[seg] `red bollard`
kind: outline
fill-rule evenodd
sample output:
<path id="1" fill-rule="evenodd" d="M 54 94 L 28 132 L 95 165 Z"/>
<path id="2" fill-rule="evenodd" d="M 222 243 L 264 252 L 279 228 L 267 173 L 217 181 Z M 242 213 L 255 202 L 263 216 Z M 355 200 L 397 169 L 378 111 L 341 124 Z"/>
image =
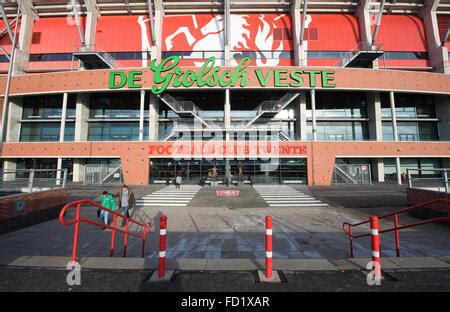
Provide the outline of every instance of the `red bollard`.
<path id="1" fill-rule="evenodd" d="M 266 278 L 270 279 L 271 277 L 272 279 L 272 217 L 270 216 L 266 216 Z"/>
<path id="2" fill-rule="evenodd" d="M 160 238 L 159 259 L 159 278 L 161 278 L 165 277 L 166 256 L 166 237 L 167 221 L 167 217 L 165 216 L 161 216 L 160 221 Z"/>
<path id="3" fill-rule="evenodd" d="M 374 216 L 373 216 L 371 217 L 370 218 L 371 232 L 372 250 L 372 261 L 377 264 L 374 264 L 373 268 L 375 271 L 375 280 L 377 281 L 381 281 L 381 272 L 380 243 L 379 228 L 378 217 Z"/>

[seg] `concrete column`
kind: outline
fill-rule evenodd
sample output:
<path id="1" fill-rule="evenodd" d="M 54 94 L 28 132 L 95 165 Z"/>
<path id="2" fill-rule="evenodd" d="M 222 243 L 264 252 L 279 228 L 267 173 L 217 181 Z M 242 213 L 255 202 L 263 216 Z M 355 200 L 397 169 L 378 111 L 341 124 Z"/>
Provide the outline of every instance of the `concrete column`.
<path id="1" fill-rule="evenodd" d="M 438 125 L 439 136 L 439 140 L 444 141 L 450 141 L 450 96 L 435 96 L 436 110 L 436 114 L 439 118 Z"/>
<path id="2" fill-rule="evenodd" d="M 224 113 L 224 126 L 226 130 L 226 139 L 228 142 L 229 138 L 229 133 L 231 126 L 231 111 L 230 94 L 230 90 L 226 88 L 225 93 Z"/>
<path id="3" fill-rule="evenodd" d="M 150 93 L 149 110 L 149 140 L 152 141 L 157 141 L 159 138 L 159 104 L 158 97 L 152 93 Z"/>
<path id="4" fill-rule="evenodd" d="M 396 162 L 396 168 L 397 180 L 397 184 L 401 185 L 402 184 L 401 177 L 401 167 L 400 158 L 398 157 L 395 158 Z"/>
<path id="5" fill-rule="evenodd" d="M 85 163 L 86 163 L 85 159 L 74 158 L 73 161 L 73 182 L 84 182 L 85 178 Z"/>
<path id="6" fill-rule="evenodd" d="M 396 115 L 395 100 L 394 92 L 392 91 L 390 91 L 390 97 L 391 113 L 392 119 L 393 131 L 394 141 L 398 141 L 399 140 L 398 135 L 397 119 Z"/>
<path id="7" fill-rule="evenodd" d="M 369 139 L 376 141 L 383 141 L 382 128 L 381 105 L 380 93 L 376 92 L 376 93 L 369 92 L 371 93 L 367 93 L 367 105 L 369 121 Z"/>
<path id="8" fill-rule="evenodd" d="M 62 109 L 61 120 L 60 133 L 60 137 L 59 141 L 62 142 L 64 142 L 65 136 L 65 127 L 66 121 L 67 109 L 68 93 L 64 93 L 63 96 Z"/>
<path id="9" fill-rule="evenodd" d="M 140 93 L 140 106 L 139 125 L 139 141 L 143 141 L 144 139 L 144 122 L 145 104 L 145 90 L 141 90 Z"/>
<path id="10" fill-rule="evenodd" d="M 297 133 L 302 141 L 306 141 L 307 139 L 307 111 L 306 94 L 305 92 L 301 92 L 299 98 L 299 113 L 297 123 L 299 127 Z"/>
<path id="11" fill-rule="evenodd" d="M 371 160 L 371 170 L 373 174 L 373 177 L 374 181 L 379 182 L 385 182 L 384 175 L 384 159 L 382 158 L 376 158 Z"/>
<path id="12" fill-rule="evenodd" d="M 441 48 L 441 40 L 437 21 L 436 10 L 439 4 L 439 0 L 425 0 L 425 4 L 419 13 L 423 20 L 425 31 L 430 64 L 433 68 L 433 71 L 443 73 L 450 73 L 450 69 L 446 66 L 448 62 L 448 50 L 445 46 Z"/>
<path id="13" fill-rule="evenodd" d="M 356 16 L 359 24 L 360 36 L 360 42 L 372 42 L 372 36 L 371 17 L 370 13 L 372 1 L 370 0 L 360 0 L 357 8 L 355 12 L 355 16 Z M 374 60 L 373 64 L 373 68 L 378 68 L 378 61 Z"/>
<path id="14" fill-rule="evenodd" d="M 316 120 L 315 101 L 315 90 L 313 89 L 311 89 L 311 103 L 312 121 L 312 131 L 313 141 L 317 141 L 317 127 Z"/>
<path id="15" fill-rule="evenodd" d="M 154 19 L 155 31 L 156 38 L 155 39 L 155 45 L 152 45 L 151 50 L 151 55 L 152 59 L 156 59 L 158 63 L 159 61 L 160 63 L 162 56 L 162 45 L 161 47 L 162 39 L 162 28 L 164 13 L 162 5 L 162 1 L 158 0 L 156 0 L 155 3 Z"/>
<path id="16" fill-rule="evenodd" d="M 20 120 L 22 119 L 23 107 L 23 98 L 10 98 L 9 105 L 7 120 L 6 133 L 6 142 L 19 142 L 20 136 L 21 125 Z"/>
<path id="17" fill-rule="evenodd" d="M 301 66 L 303 62 L 304 57 L 303 56 L 303 49 L 301 49 L 300 40 L 299 42 L 300 37 L 301 21 L 300 17 L 301 15 L 301 0 L 294 0 L 290 12 L 292 24 L 292 30 L 294 57 L 294 65 Z"/>
<path id="18" fill-rule="evenodd" d="M 21 5 L 22 16 L 20 22 L 20 30 L 18 42 L 18 48 L 16 49 L 12 75 L 14 76 L 23 75 L 25 74 L 24 69 L 26 69 L 28 65 L 29 59 L 29 54 L 32 38 L 34 23 L 38 18 L 32 9 L 32 5 L 31 0 L 22 0 L 20 5 Z"/>
<path id="19" fill-rule="evenodd" d="M 15 171 L 17 168 L 17 160 L 15 159 L 4 159 L 3 162 L 3 168 L 4 170 L 8 170 Z M 3 181 L 14 181 L 16 178 L 16 174 L 15 172 L 13 173 L 3 173 Z"/>
<path id="20" fill-rule="evenodd" d="M 81 93 L 77 95 L 76 108 L 75 131 L 75 141 L 87 141 L 88 137 L 88 124 L 87 120 L 89 119 L 89 108 L 90 94 Z"/>
<path id="21" fill-rule="evenodd" d="M 61 185 L 62 183 L 61 179 L 62 175 L 60 170 L 62 169 L 62 158 L 58 158 L 57 161 L 57 168 L 58 172 L 57 170 L 56 181 L 56 185 Z"/>
<path id="22" fill-rule="evenodd" d="M 86 14 L 86 20 L 85 37 L 85 41 L 86 45 L 91 46 L 95 45 L 95 38 L 97 26 L 97 22 L 100 15 L 99 15 L 98 11 L 88 11 Z"/>

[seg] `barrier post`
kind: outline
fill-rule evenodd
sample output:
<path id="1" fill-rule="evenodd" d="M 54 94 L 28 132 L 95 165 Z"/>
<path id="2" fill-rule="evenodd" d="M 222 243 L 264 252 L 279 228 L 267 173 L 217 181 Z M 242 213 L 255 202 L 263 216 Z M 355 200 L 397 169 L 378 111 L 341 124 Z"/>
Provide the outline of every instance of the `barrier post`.
<path id="1" fill-rule="evenodd" d="M 159 270 L 158 274 L 159 278 L 161 278 L 165 277 L 166 255 L 166 238 L 167 220 L 167 216 L 161 216 L 160 221 L 160 236 L 159 257 L 159 264 L 158 266 Z"/>
<path id="2" fill-rule="evenodd" d="M 130 219 L 126 218 L 126 225 L 124 237 L 123 244 L 124 245 L 123 250 L 123 256 L 126 257 L 127 255 L 127 246 L 128 240 L 129 224 L 129 220 Z"/>
<path id="3" fill-rule="evenodd" d="M 349 235 L 350 251 L 350 257 L 352 258 L 354 257 L 353 248 L 353 227 L 350 223 L 349 228 Z"/>
<path id="4" fill-rule="evenodd" d="M 370 217 L 371 232 L 372 250 L 372 261 L 378 265 L 374 265 L 375 275 L 375 280 L 377 281 L 381 281 L 381 270 L 380 251 L 380 247 L 379 226 L 378 217 L 374 216 Z"/>
<path id="5" fill-rule="evenodd" d="M 73 245 L 72 258 L 72 262 L 75 263 L 76 262 L 77 254 L 78 240 L 79 232 L 80 216 L 81 204 L 77 204 L 76 209 L 76 217 L 74 225 L 74 236 Z"/>
<path id="6" fill-rule="evenodd" d="M 266 216 L 266 278 L 268 279 L 272 278 L 272 217 L 270 216 Z"/>
<path id="7" fill-rule="evenodd" d="M 117 219 L 117 216 L 114 212 L 113 214 L 113 225 L 111 237 L 110 255 L 110 257 L 112 257 L 114 256 L 115 242 L 116 223 Z"/>
<path id="8" fill-rule="evenodd" d="M 399 232 L 399 228 L 398 230 L 399 225 L 398 218 L 398 214 L 395 214 L 394 217 L 395 236 L 396 250 L 396 256 L 399 257 L 400 257 L 400 247 Z"/>

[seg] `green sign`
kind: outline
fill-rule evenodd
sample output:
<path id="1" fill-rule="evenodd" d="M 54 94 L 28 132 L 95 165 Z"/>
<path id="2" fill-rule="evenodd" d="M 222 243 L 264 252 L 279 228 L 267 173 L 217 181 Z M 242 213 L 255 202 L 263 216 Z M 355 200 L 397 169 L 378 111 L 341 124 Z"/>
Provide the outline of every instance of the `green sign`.
<path id="1" fill-rule="evenodd" d="M 250 57 L 243 58 L 236 67 L 223 69 L 219 66 L 215 66 L 215 57 L 209 57 L 199 69 L 195 71 L 190 69 L 184 71 L 179 67 L 180 56 L 172 56 L 162 60 L 158 65 L 154 59 L 151 63 L 150 68 L 153 73 L 153 83 L 149 86 L 142 86 L 142 71 L 130 71 L 127 73 L 114 71 L 110 73 L 109 84 L 109 89 L 120 89 L 126 86 L 131 89 L 136 88 L 150 88 L 154 94 L 160 94 L 170 87 L 176 88 L 181 87 L 248 87 L 250 80 L 256 79 L 259 87 L 273 87 L 294 88 L 301 87 L 305 84 L 312 88 L 317 87 L 319 81 L 322 88 L 334 88 L 334 70 L 299 70 L 295 69 L 291 70 L 283 69 L 248 69 L 250 62 Z"/>

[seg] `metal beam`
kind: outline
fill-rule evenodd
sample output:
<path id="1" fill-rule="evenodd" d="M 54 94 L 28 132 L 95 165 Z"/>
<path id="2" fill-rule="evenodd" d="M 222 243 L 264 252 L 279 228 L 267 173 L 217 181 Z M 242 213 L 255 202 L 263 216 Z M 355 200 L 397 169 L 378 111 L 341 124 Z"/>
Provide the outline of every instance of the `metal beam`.
<path id="1" fill-rule="evenodd" d="M 7 119 L 9 108 L 9 96 L 10 90 L 11 80 L 14 64 L 15 53 L 16 47 L 16 42 L 18 30 L 18 24 L 20 11 L 20 7 L 18 4 L 17 8 L 16 21 L 13 39 L 12 42 L 12 47 L 6 83 L 6 87 L 4 95 L 4 101 L 3 106 L 2 117 L 0 127 L 0 150 L 3 144 L 7 127 L 6 122 L 7 124 Z"/>
<path id="2" fill-rule="evenodd" d="M 304 0 L 303 5 L 302 18 L 301 25 L 300 38 L 299 40 L 300 44 L 303 44 L 304 36 L 305 25 L 306 17 L 307 10 L 308 0 Z"/>
<path id="3" fill-rule="evenodd" d="M 72 11 L 74 16 L 75 23 L 77 27 L 79 37 L 82 48 L 84 48 L 85 44 L 85 40 L 84 38 L 83 31 L 80 24 L 80 18 L 77 7 L 80 4 L 75 0 L 71 0 Z"/>
<path id="4" fill-rule="evenodd" d="M 442 42 L 441 46 L 444 46 L 446 43 L 449 37 L 450 33 L 450 23 L 448 23 L 447 28 L 446 34 L 445 34 L 443 39 Z"/>
<path id="5" fill-rule="evenodd" d="M 28 15 L 32 17 L 36 21 L 39 17 L 36 11 L 32 2 L 32 0 L 21 0 L 19 3 L 22 14 Z"/>
<path id="6" fill-rule="evenodd" d="M 225 38 L 225 45 L 228 45 L 230 40 L 231 35 L 230 28 L 231 30 L 230 23 L 231 18 L 230 7 L 230 0 L 224 0 L 224 20 Z"/>
<path id="7" fill-rule="evenodd" d="M 0 4 L 0 13 L 4 22 L 6 31 L 7 31 L 9 37 L 11 42 L 13 42 L 13 39 L 14 37 L 8 21 L 8 19 L 4 10 L 3 4 Z"/>
<path id="8" fill-rule="evenodd" d="M 85 6 L 87 11 L 96 14 L 97 16 L 101 15 L 98 7 L 97 0 L 84 0 Z"/>
<path id="9" fill-rule="evenodd" d="M 148 7 L 149 19 L 149 23 L 151 36 L 151 40 L 153 45 L 156 45 L 156 40 L 154 19 L 153 12 L 152 2 L 153 1 L 149 0 L 147 2 Z"/>
<path id="10" fill-rule="evenodd" d="M 375 27 L 374 32 L 372 36 L 372 45 L 374 45 L 376 41 L 379 29 L 380 23 L 381 25 L 381 18 L 382 16 L 385 3 L 385 0 L 381 0 L 381 2 L 379 10 Z"/>

